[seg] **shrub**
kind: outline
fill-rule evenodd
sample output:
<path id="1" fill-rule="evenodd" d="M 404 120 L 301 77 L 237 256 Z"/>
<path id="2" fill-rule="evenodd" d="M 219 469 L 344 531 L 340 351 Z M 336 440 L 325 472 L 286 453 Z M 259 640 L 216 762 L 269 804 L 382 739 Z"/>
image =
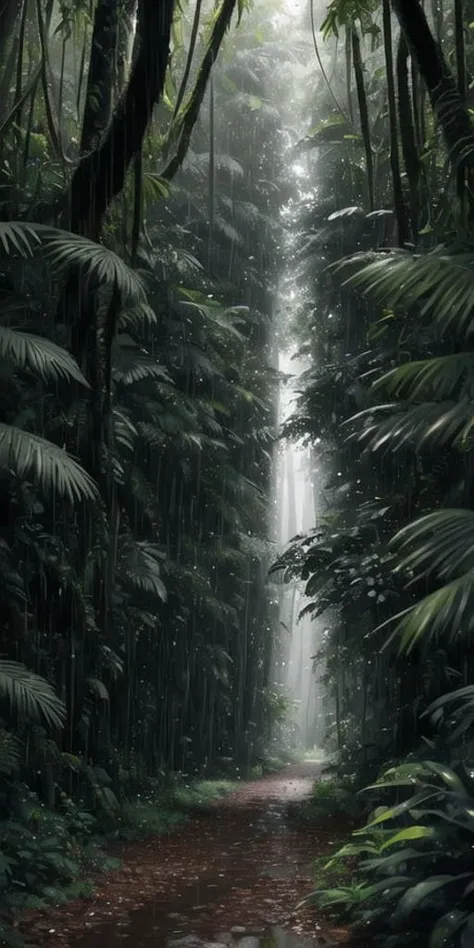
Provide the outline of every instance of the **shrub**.
<path id="1" fill-rule="evenodd" d="M 373 938 L 388 948 L 411 945 L 421 948 L 451 948 L 466 943 L 466 937 L 474 932 L 474 773 L 462 764 L 452 767 L 433 761 L 407 763 L 387 771 L 372 788 L 384 797 L 388 794 L 394 801 L 392 806 L 380 806 L 367 826 L 353 833 L 352 838 L 327 864 L 327 870 L 332 871 L 337 863 L 357 860 L 356 874 L 350 885 L 323 889 L 313 893 L 308 900 L 350 919 L 357 929 L 369 930 Z"/>

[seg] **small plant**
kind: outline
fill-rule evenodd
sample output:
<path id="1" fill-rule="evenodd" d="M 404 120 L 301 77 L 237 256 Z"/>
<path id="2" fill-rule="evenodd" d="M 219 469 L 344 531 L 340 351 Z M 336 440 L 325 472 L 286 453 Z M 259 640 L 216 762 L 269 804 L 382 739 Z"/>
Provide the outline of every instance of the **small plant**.
<path id="1" fill-rule="evenodd" d="M 349 883 L 352 878 L 352 867 L 346 862 L 340 859 L 328 861 L 327 856 L 320 856 L 315 859 L 312 866 L 315 884 L 318 888 L 323 887 L 332 889 Z"/>
<path id="2" fill-rule="evenodd" d="M 175 797 L 176 806 L 189 810 L 206 808 L 214 801 L 232 791 L 236 785 L 234 782 L 227 780 L 201 780 L 180 787 L 176 790 Z"/>
<path id="3" fill-rule="evenodd" d="M 355 789 L 348 783 L 344 783 L 336 779 L 329 779 L 316 781 L 310 798 L 300 806 L 300 817 L 306 822 L 317 822 L 327 817 L 336 818 L 344 817 L 345 819 L 354 820 L 362 814 L 362 808 L 356 797 Z"/>
<path id="4" fill-rule="evenodd" d="M 151 787 L 148 794 L 134 802 L 127 802 L 122 805 L 119 818 L 119 827 L 114 833 L 124 839 L 135 839 L 167 833 L 186 820 L 191 812 L 206 810 L 216 799 L 232 790 L 236 784 L 226 780 L 182 782 L 175 779 L 172 784 L 155 788 Z"/>

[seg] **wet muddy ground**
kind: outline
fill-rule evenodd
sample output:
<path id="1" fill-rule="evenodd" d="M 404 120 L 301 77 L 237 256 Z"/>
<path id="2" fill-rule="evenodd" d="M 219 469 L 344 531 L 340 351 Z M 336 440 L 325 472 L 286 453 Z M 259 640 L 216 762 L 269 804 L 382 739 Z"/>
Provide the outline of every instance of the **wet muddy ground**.
<path id="1" fill-rule="evenodd" d="M 328 824 L 318 827 L 297 827 L 288 820 L 288 807 L 308 796 L 321 765 L 309 763 L 288 768 L 280 773 L 246 785 L 214 805 L 210 813 L 197 817 L 171 835 L 121 847 L 122 868 L 96 880 L 96 892 L 92 900 L 73 903 L 29 919 L 28 934 L 44 948 L 121 948 L 128 943 L 135 948 L 194 948 L 233 945 L 243 948 L 299 948 L 348 941 L 347 932 L 332 930 L 309 910 L 296 911 L 296 905 L 313 887 L 311 860 L 332 851 L 342 830 Z"/>

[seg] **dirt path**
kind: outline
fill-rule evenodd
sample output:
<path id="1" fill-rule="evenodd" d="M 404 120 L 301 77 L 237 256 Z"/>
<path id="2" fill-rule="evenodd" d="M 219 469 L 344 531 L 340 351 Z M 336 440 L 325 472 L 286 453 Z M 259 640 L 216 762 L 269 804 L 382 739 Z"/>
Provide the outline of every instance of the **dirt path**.
<path id="1" fill-rule="evenodd" d="M 122 847 L 122 868 L 99 878 L 93 900 L 72 903 L 29 921 L 28 933 L 45 948 L 116 948 L 129 938 L 134 948 L 163 948 L 169 939 L 192 935 L 214 942 L 237 926 L 250 935 L 260 935 L 277 926 L 291 929 L 294 933 L 315 938 L 326 934 L 333 940 L 346 940 L 343 932 L 328 932 L 323 923 L 307 912 L 294 913 L 296 904 L 312 888 L 311 863 L 316 856 L 330 852 L 339 840 L 335 827 L 327 824 L 323 827 L 298 829 L 286 823 L 287 806 L 306 797 L 321 768 L 316 763 L 290 767 L 280 773 L 249 784 L 215 804 L 211 813 L 195 818 L 172 835 Z"/>

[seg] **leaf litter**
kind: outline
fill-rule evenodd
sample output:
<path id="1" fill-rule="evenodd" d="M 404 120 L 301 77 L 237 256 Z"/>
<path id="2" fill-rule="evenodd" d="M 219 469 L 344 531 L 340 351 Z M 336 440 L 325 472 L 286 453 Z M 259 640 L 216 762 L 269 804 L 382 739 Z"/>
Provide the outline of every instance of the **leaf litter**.
<path id="1" fill-rule="evenodd" d="M 113 948 L 131 937 L 134 948 L 144 948 L 148 945 L 163 946 L 167 939 L 192 934 L 212 942 L 219 933 L 240 929 L 246 935 L 261 935 L 274 927 L 287 928 L 303 938 L 313 938 L 315 944 L 349 944 L 348 930 L 331 927 L 325 918 L 308 909 L 296 910 L 296 904 L 313 889 L 312 861 L 331 853 L 348 828 L 328 820 L 323 826 L 298 826 L 288 819 L 288 812 L 308 795 L 320 768 L 305 765 L 288 767 L 281 772 L 247 784 L 211 805 L 209 812 L 197 816 L 170 834 L 120 846 L 114 852 L 121 860 L 121 868 L 89 880 L 94 884 L 94 896 L 39 912 L 31 911 L 22 918 L 19 929 L 29 943 L 44 948 Z"/>

